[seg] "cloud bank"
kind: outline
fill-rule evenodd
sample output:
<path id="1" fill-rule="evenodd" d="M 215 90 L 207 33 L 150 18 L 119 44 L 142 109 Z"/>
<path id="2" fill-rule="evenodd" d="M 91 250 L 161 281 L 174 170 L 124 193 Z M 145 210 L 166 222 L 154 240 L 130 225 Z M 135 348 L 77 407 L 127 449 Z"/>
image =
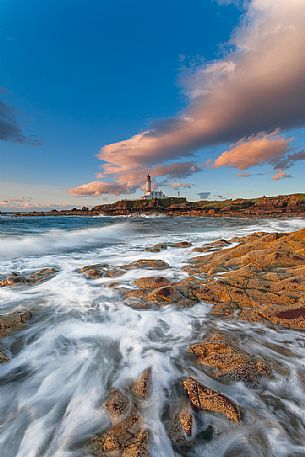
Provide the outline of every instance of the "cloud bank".
<path id="1" fill-rule="evenodd" d="M 305 13 L 304 0 L 253 0 L 247 3 L 247 9 L 241 23 L 234 32 L 230 44 L 230 50 L 224 58 L 201 66 L 183 78 L 183 89 L 188 98 L 188 107 L 175 118 L 163 121 L 153 128 L 136 134 L 128 139 L 104 146 L 98 156 L 104 163 L 101 178 L 114 180 L 121 185 L 130 186 L 138 184 L 138 176 L 147 170 L 164 162 L 175 161 L 191 156 L 201 148 L 213 145 L 238 142 L 242 138 L 252 138 L 264 131 L 268 134 L 278 128 L 285 129 L 305 126 L 305 34 Z M 276 144 L 272 144 L 272 151 L 264 150 L 265 156 L 280 156 L 280 152 L 286 147 L 283 140 L 278 139 Z M 251 161 L 250 155 L 246 159 L 234 158 L 231 150 L 230 158 L 242 171 Z M 243 153 L 245 149 L 242 144 L 235 146 L 235 153 Z M 222 161 L 229 164 L 228 155 L 223 155 L 218 164 Z M 86 192 L 92 183 L 80 187 Z M 259 160 L 259 151 L 255 155 Z"/>
<path id="2" fill-rule="evenodd" d="M 33 198 L 29 197 L 17 197 L 11 198 L 6 200 L 0 201 L 0 208 L 6 210 L 24 210 L 47 209 L 66 208 L 71 207 L 71 204 L 65 203 L 60 204 L 48 202 L 46 203 L 36 202 Z"/>

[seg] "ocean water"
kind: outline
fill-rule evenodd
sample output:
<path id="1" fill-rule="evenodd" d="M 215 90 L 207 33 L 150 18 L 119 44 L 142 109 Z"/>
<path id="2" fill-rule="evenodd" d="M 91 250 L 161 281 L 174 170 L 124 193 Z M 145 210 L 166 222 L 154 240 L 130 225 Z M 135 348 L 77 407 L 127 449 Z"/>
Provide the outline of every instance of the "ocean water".
<path id="1" fill-rule="evenodd" d="M 144 251 L 146 246 L 163 241 L 191 241 L 195 247 L 217 239 L 249 234 L 255 231 L 293 231 L 305 226 L 305 221 L 300 219 L 253 220 L 228 218 L 164 218 L 54 217 L 16 218 L 0 215 L 0 276 L 4 277 L 13 271 L 28 273 L 46 267 L 55 267 L 60 271 L 52 279 L 36 286 L 0 288 L 0 313 L 26 309 L 32 310 L 33 317 L 28 326 L 2 340 L 1 345 L 12 360 L 0 366 L 0 457 L 90 457 L 85 444 L 91 436 L 110 426 L 102 405 L 111 386 L 123 388 L 142 373 L 145 368 L 152 367 L 153 385 L 152 395 L 143 406 L 143 419 L 151 434 L 151 457 L 170 457 L 182 455 L 173 449 L 167 433 L 164 417 L 170 403 L 175 401 L 176 382 L 186 376 L 194 376 L 204 384 L 222 392 L 239 404 L 243 412 L 242 424 L 237 426 L 218 415 L 203 412 L 197 426 L 202 431 L 212 424 L 214 431 L 213 440 L 199 440 L 185 455 L 195 457 L 305 457 L 305 336 L 303 332 L 290 331 L 269 326 L 209 317 L 210 303 L 200 303 L 186 310 L 169 305 L 160 310 L 136 310 L 127 306 L 110 278 L 89 280 L 79 274 L 78 269 L 86 264 L 103 263 L 119 266 L 141 258 L 163 259 L 172 266 L 161 274 L 173 279 L 184 278 L 181 268 L 191 254 L 191 249 L 171 248 L 158 254 Z M 272 379 L 262 380 L 257 387 L 251 388 L 242 383 L 222 384 L 210 378 L 187 358 L 186 350 L 190 343 L 201 340 L 212 327 L 232 333 L 250 354 L 259 354 L 268 361 L 278 363 L 280 367 Z M 159 275 L 157 271 L 131 270 L 116 280 L 119 286 L 131 287 L 134 280 L 142 276 Z"/>

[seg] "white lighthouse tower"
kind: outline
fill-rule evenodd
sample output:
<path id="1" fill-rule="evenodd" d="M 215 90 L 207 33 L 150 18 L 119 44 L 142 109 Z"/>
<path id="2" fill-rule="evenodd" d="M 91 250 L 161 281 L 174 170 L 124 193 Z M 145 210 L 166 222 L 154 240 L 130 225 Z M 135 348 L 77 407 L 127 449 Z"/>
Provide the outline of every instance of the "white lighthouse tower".
<path id="1" fill-rule="evenodd" d="M 145 193 L 146 194 L 141 197 L 143 199 L 159 199 L 166 198 L 165 194 L 161 191 L 153 191 L 152 188 L 152 180 L 150 175 L 148 173 L 146 180 Z"/>
<path id="2" fill-rule="evenodd" d="M 146 181 L 146 193 L 145 195 L 149 197 L 151 196 L 152 190 L 152 183 L 150 175 L 148 173 Z"/>

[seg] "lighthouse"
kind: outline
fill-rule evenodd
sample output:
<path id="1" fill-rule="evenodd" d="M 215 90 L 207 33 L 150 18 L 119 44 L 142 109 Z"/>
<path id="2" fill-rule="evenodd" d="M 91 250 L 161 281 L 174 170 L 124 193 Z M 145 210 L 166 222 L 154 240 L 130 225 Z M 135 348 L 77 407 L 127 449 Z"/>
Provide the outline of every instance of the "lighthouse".
<path id="1" fill-rule="evenodd" d="M 146 179 L 145 194 L 140 198 L 143 199 L 149 199 L 147 200 L 154 199 L 159 199 L 166 198 L 165 194 L 161 191 L 153 191 L 152 188 L 152 180 L 150 175 L 148 174 Z"/>
<path id="2" fill-rule="evenodd" d="M 151 196 L 152 188 L 152 184 L 150 175 L 148 173 L 146 181 L 146 194 L 147 196 Z"/>

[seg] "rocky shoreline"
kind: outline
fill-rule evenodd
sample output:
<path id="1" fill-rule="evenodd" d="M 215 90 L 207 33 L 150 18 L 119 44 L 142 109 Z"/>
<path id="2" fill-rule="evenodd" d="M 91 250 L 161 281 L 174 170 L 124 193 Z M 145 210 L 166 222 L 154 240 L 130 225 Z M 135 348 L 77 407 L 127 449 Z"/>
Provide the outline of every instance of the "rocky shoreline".
<path id="1" fill-rule="evenodd" d="M 207 243 L 192 250 L 190 256 L 186 257 L 183 272 L 186 277 L 176 282 L 168 280 L 161 272 L 171 268 L 164 260 L 145 258 L 115 267 L 108 264 L 85 265 L 77 272 L 89 281 L 103 277 L 114 279 L 112 286 L 125 301 L 126 305 L 138 310 L 159 309 L 167 305 L 182 308 L 205 302 L 212 305 L 210 320 L 215 316 L 224 320 L 232 319 L 265 324 L 274 328 L 301 331 L 305 331 L 305 229 L 290 233 L 271 233 L 259 232 L 243 237 Z M 150 365 L 136 379 L 128 380 L 120 389 L 111 387 L 103 406 L 108 418 L 108 427 L 84 443 L 90 454 L 101 457 L 145 457 L 150 455 L 151 432 L 145 421 L 145 409 L 150 398 L 154 382 L 158 375 Z M 164 414 L 164 426 L 174 449 L 185 457 L 197 442 L 207 442 L 213 440 L 214 429 L 210 426 L 203 430 L 198 427 L 202 420 L 202 414 L 209 412 L 226 420 L 235 428 L 242 425 L 246 411 L 220 389 L 216 390 L 202 383 L 194 376 L 176 380 L 172 390 L 173 401 Z M 220 386 L 239 382 L 244 383 L 254 389 L 258 388 L 262 378 L 271 378 L 279 367 L 265 360 L 261 354 L 251 355 L 241 348 L 238 339 L 231 335 L 211 329 L 203 340 L 194 342 L 184 349 L 190 365 L 203 371 L 207 377 L 218 381 Z M 45 268 L 25 275 L 14 273 L 0 281 L 0 287 L 30 287 L 57 276 L 57 269 Z M 12 332 L 17 331 L 30 324 L 31 311 L 21 311 L 0 316 L 0 339 L 4 338 Z M 156 271 L 156 276 L 144 276 L 135 280 L 131 287 L 122 287 L 117 279 L 133 268 Z M 192 245 L 188 241 L 176 243 L 161 243 L 146 248 L 150 253 L 170 249 L 189 249 Z M 0 362 L 5 364 L 9 360 L 4 347 L 0 351 Z"/>
<path id="2" fill-rule="evenodd" d="M 38 216 L 97 216 L 101 215 L 108 216 L 123 216 L 162 215 L 172 217 L 178 216 L 199 217 L 242 217 L 246 218 L 257 217 L 261 218 L 290 217 L 305 217 L 305 194 L 292 194 L 273 197 L 262 197 L 251 199 L 247 199 L 239 198 L 234 200 L 214 201 L 205 201 L 189 202 L 184 198 L 176 198 L 174 197 L 162 199 L 142 200 L 123 200 L 110 204 L 98 205 L 91 209 L 84 207 L 80 209 L 74 208 L 70 210 L 60 210 L 24 212 L 9 213 L 17 217 L 25 216 L 29 217 Z"/>

